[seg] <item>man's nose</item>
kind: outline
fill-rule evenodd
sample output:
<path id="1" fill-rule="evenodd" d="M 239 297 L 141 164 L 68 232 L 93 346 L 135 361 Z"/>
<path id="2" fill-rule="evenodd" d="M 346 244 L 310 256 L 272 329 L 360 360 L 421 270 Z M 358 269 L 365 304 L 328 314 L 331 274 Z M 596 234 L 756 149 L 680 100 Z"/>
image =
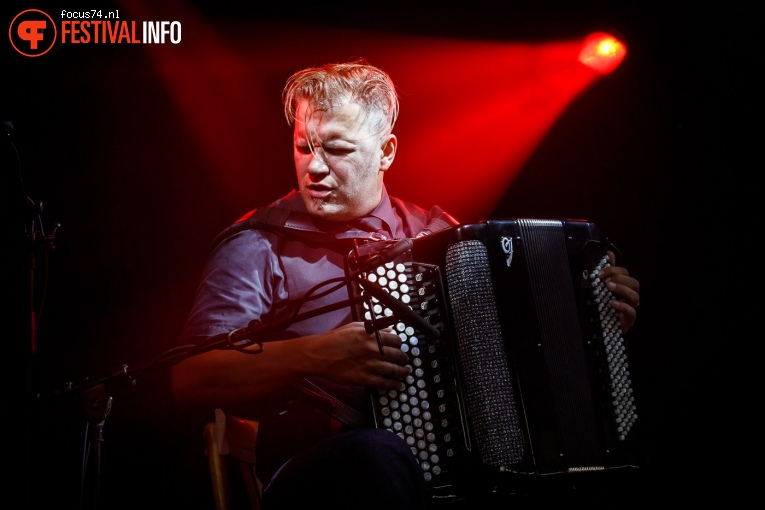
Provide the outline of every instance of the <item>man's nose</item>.
<path id="1" fill-rule="evenodd" d="M 320 148 L 314 148 L 311 153 L 311 157 L 310 161 L 308 165 L 308 172 L 313 175 L 318 175 L 326 173 L 330 170 L 325 160 L 324 156 Z"/>

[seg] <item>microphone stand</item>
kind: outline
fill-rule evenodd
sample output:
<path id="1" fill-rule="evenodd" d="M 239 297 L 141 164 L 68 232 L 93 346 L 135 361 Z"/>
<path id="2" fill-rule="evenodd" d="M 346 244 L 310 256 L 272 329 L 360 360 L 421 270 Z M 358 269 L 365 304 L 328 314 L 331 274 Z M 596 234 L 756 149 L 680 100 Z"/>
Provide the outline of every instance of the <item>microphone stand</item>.
<path id="1" fill-rule="evenodd" d="M 128 388 L 136 385 L 137 375 L 161 365 L 172 365 L 191 357 L 216 349 L 233 349 L 250 354 L 260 354 L 264 349 L 264 343 L 284 340 L 270 336 L 291 324 L 370 300 L 365 296 L 357 296 L 306 312 L 292 315 L 279 320 L 265 323 L 253 320 L 246 327 L 209 337 L 197 344 L 181 346 L 168 350 L 152 360 L 130 369 L 125 363 L 115 371 L 97 378 L 87 377 L 77 382 L 66 382 L 63 389 L 54 391 L 48 398 L 80 393 L 90 432 L 82 483 L 84 488 L 90 480 L 93 510 L 99 509 L 101 470 L 101 456 L 103 447 L 105 422 L 113 406 L 113 389 L 116 383 L 127 383 Z M 401 321 L 410 322 L 419 330 L 435 337 L 440 335 L 440 331 L 406 305 L 396 299 L 376 283 L 364 280 L 359 284 L 370 294 L 388 306 L 395 313 L 406 317 Z M 354 270 L 348 281 L 359 277 L 362 270 Z M 85 493 L 83 488 L 80 504 Z"/>
<path id="2" fill-rule="evenodd" d="M 7 368 L 20 371 L 18 380 L 23 382 L 23 386 L 12 389 L 14 406 L 17 390 L 23 396 L 21 413 L 10 415 L 22 419 L 24 434 L 22 440 L 12 446 L 19 447 L 19 456 L 22 460 L 21 466 L 14 475 L 19 474 L 25 498 L 28 494 L 31 475 L 32 443 L 34 439 L 29 426 L 31 418 L 25 405 L 34 393 L 34 383 L 40 375 L 42 365 L 39 354 L 39 327 L 45 303 L 49 276 L 49 264 L 60 225 L 56 223 L 51 231 L 46 231 L 43 219 L 43 202 L 32 198 L 27 192 L 24 181 L 22 159 L 13 137 L 14 127 L 12 121 L 4 120 L 0 123 L 0 205 L 0 227 L 10 243 L 1 245 L 4 257 L 0 280 L 0 288 L 8 291 L 8 297 L 19 298 L 24 304 L 24 308 L 18 312 L 6 302 L 2 305 L 10 321 L 3 323 L 8 337 L 18 334 L 24 338 L 23 351 L 19 351 L 21 363 L 14 363 L 15 359 L 8 359 Z M 18 287 L 15 279 L 17 263 L 20 273 L 26 278 L 18 281 Z M 12 355 L 16 356 L 17 352 L 14 348 Z"/>
<path id="3" fill-rule="evenodd" d="M 47 270 L 48 252 L 55 249 L 55 241 L 57 233 L 61 225 L 56 223 L 52 232 L 48 235 L 44 231 L 41 218 L 43 209 L 43 202 L 33 200 L 28 196 L 26 197 L 32 218 L 28 238 L 30 246 L 29 255 L 29 288 L 30 354 L 35 355 L 38 351 L 38 322 L 39 318 L 36 289 L 38 285 L 36 275 L 39 270 L 38 263 L 38 251 L 42 251 L 42 258 L 46 271 L 44 275 L 47 279 Z"/>
<path id="4" fill-rule="evenodd" d="M 38 395 L 38 399 L 55 398 L 76 394 L 80 396 L 85 412 L 89 432 L 86 458 L 82 476 L 82 490 L 80 507 L 83 508 L 85 492 L 91 495 L 92 510 L 97 510 L 100 504 L 101 458 L 103 447 L 105 422 L 113 406 L 114 399 L 113 394 L 116 385 L 132 387 L 137 383 L 137 375 L 162 365 L 172 365 L 186 359 L 214 349 L 234 349 L 252 354 L 262 352 L 264 343 L 283 340 L 274 338 L 266 338 L 271 334 L 293 323 L 356 304 L 363 300 L 362 298 L 351 298 L 346 300 L 264 325 L 253 321 L 246 327 L 210 337 L 198 344 L 177 347 L 166 351 L 154 359 L 131 368 L 125 364 L 111 373 L 96 378 L 86 377 L 76 382 L 70 381 L 66 382 L 63 388 L 46 395 Z"/>

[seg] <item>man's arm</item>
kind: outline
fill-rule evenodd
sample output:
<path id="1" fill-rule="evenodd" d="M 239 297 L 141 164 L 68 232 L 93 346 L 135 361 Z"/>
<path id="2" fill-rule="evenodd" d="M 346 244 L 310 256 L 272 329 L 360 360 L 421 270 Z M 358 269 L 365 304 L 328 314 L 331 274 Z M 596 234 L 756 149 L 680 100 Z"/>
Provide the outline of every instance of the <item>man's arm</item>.
<path id="1" fill-rule="evenodd" d="M 407 355 L 400 350 L 401 339 L 389 331 L 380 331 L 383 348 L 382 356 L 375 335 L 367 333 L 362 323 L 350 323 L 327 333 L 265 343 L 263 353 L 247 354 L 234 350 L 214 350 L 186 359 L 171 368 L 171 385 L 173 396 L 179 404 L 212 407 L 235 405 L 265 396 L 304 377 L 320 376 L 341 384 L 356 386 L 373 387 L 389 390 L 399 388 L 404 377 L 409 374 L 409 369 L 403 366 L 408 360 Z"/>

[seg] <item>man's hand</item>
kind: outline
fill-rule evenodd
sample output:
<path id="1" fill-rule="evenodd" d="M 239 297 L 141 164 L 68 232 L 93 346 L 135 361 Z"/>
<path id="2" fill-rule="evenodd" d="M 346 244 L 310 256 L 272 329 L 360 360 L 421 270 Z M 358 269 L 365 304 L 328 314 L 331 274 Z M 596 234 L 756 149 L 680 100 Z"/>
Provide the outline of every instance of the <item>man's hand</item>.
<path id="1" fill-rule="evenodd" d="M 634 325 L 637 313 L 636 310 L 640 303 L 639 289 L 641 284 L 635 278 L 630 277 L 627 269 L 615 265 L 615 256 L 612 251 L 608 251 L 608 255 L 611 266 L 604 269 L 600 272 L 599 277 L 606 283 L 606 287 L 615 295 L 616 299 L 611 302 L 612 306 L 619 312 L 620 322 L 623 333 L 626 333 Z"/>
<path id="2" fill-rule="evenodd" d="M 401 349 L 401 339 L 388 328 L 379 331 L 382 348 L 382 354 L 374 333 L 367 333 L 362 322 L 354 322 L 318 336 L 307 348 L 307 354 L 314 363 L 315 371 L 320 375 L 341 384 L 371 387 L 387 390 L 400 389 L 402 385 L 402 379 L 410 373 L 410 369 L 404 365 L 408 362 L 408 357 Z"/>

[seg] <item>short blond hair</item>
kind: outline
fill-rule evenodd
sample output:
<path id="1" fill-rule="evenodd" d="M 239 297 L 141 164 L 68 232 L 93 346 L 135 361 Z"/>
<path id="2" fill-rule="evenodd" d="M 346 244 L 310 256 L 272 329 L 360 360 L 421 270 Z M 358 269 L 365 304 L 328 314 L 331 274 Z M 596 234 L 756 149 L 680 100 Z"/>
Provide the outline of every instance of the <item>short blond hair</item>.
<path id="1" fill-rule="evenodd" d="M 399 100 L 395 85 L 387 73 L 363 60 L 350 62 L 326 64 L 318 67 L 310 67 L 297 72 L 288 78 L 282 94 L 285 115 L 290 127 L 295 125 L 298 106 L 303 100 L 307 100 L 312 110 L 328 111 L 339 105 L 352 102 L 359 104 L 364 112 L 381 114 L 382 118 L 386 119 L 388 132 L 393 129 L 399 113 Z"/>

